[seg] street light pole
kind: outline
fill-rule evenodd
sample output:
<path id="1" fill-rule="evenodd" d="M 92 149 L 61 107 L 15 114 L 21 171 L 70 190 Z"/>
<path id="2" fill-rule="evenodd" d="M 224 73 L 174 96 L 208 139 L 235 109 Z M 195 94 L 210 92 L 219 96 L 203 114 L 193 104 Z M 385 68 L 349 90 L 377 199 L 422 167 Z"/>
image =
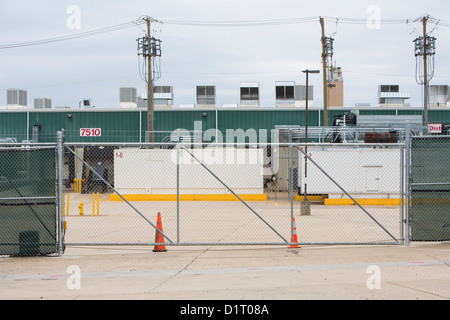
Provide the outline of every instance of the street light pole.
<path id="1" fill-rule="evenodd" d="M 307 156 L 308 154 L 308 119 L 308 115 L 309 93 L 309 74 L 318 74 L 321 72 L 318 70 L 310 70 L 309 69 L 301 71 L 306 74 L 306 96 L 305 119 L 305 152 Z M 306 155 L 305 158 L 305 179 L 304 198 L 301 204 L 301 215 L 310 215 L 310 204 L 308 199 L 307 198 L 307 160 L 308 160 Z"/>

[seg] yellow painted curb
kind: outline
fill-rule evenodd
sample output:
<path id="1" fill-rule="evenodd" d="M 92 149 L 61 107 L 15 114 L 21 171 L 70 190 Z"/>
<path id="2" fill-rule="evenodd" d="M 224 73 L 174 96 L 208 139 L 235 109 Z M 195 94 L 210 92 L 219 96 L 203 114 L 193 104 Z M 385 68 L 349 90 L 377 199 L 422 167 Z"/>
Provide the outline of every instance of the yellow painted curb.
<path id="1" fill-rule="evenodd" d="M 180 195 L 180 201 L 240 201 L 237 197 L 232 194 L 200 194 L 188 195 L 182 194 L 184 195 Z M 128 201 L 176 201 L 178 196 L 174 195 L 166 195 L 144 194 L 129 194 L 125 195 L 121 195 Z M 238 195 L 242 200 L 247 201 L 267 201 L 267 194 L 246 194 L 242 195 Z M 123 201 L 121 197 L 115 193 L 110 196 L 110 201 Z"/>
<path id="2" fill-rule="evenodd" d="M 326 197 L 327 196 L 316 196 L 308 195 L 307 198 L 309 201 L 314 202 L 321 202 L 323 203 Z M 298 195 L 295 196 L 295 201 L 303 201 L 304 197 L 303 195 L 300 196 Z"/>

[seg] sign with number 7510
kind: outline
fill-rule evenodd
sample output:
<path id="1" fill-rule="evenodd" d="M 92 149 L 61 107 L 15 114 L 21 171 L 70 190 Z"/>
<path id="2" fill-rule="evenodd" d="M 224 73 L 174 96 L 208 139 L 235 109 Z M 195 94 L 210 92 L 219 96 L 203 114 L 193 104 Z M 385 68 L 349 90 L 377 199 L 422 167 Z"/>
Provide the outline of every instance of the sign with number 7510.
<path id="1" fill-rule="evenodd" d="M 80 131 L 80 136 L 84 136 L 86 137 L 90 136 L 97 137 L 101 136 L 101 129 L 99 128 L 81 128 Z"/>

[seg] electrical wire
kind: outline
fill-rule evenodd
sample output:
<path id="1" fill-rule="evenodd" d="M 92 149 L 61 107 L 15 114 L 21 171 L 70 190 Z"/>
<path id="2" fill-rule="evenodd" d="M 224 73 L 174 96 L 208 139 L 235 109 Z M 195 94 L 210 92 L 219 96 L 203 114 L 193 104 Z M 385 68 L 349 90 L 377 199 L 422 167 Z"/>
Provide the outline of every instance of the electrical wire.
<path id="1" fill-rule="evenodd" d="M 200 21 L 178 20 L 158 20 L 142 15 L 139 19 L 132 21 L 108 27 L 90 31 L 71 35 L 45 39 L 4 45 L 0 45 L 0 50 L 10 49 L 52 43 L 77 39 L 109 33 L 126 29 L 146 24 L 146 18 L 158 23 L 152 23 L 152 27 L 160 29 L 153 29 L 155 33 L 160 33 L 162 29 L 162 24 L 189 26 L 210 27 L 244 27 L 267 26 L 298 24 L 317 22 L 322 17 L 309 17 L 282 19 L 262 20 L 223 21 Z M 367 25 L 368 19 L 353 18 L 323 17 L 324 21 L 336 23 L 336 31 L 338 24 L 346 24 Z M 410 24 L 410 21 L 417 22 L 422 18 L 417 18 L 413 20 L 407 19 L 381 19 L 377 21 L 380 25 L 387 24 Z M 439 26 L 450 28 L 450 21 L 442 20 L 438 20 L 428 16 L 428 22 L 435 23 L 435 27 L 433 31 Z"/>
<path id="2" fill-rule="evenodd" d="M 219 27 L 244 27 L 257 26 L 280 25 L 292 24 L 307 23 L 317 21 L 319 17 L 305 17 L 303 18 L 280 19 L 268 20 L 255 20 L 233 21 L 200 21 L 178 20 L 163 20 L 162 23 L 172 25 L 197 26 L 205 26 L 210 27 L 214 26 Z"/>
<path id="3" fill-rule="evenodd" d="M 26 42 L 3 45 L 0 45 L 0 50 L 31 46 L 38 45 L 46 44 L 77 39 L 109 33 L 126 29 L 141 25 L 146 22 L 141 19 L 125 23 L 112 26 L 95 30 L 90 31 L 71 35 L 58 37 L 39 40 Z"/>
<path id="4" fill-rule="evenodd" d="M 197 26 L 205 26 L 209 27 L 213 26 L 222 27 L 235 27 L 240 26 L 244 27 L 255 26 L 261 26 L 284 25 L 317 22 L 321 17 L 316 16 L 314 17 L 292 18 L 286 19 L 262 20 L 252 20 L 230 21 L 201 21 L 179 20 L 162 20 L 164 24 L 174 25 Z M 324 21 L 331 22 L 337 22 L 345 24 L 367 24 L 369 20 L 365 19 L 351 18 L 327 17 L 323 17 Z M 389 19 L 381 20 L 378 21 L 381 24 L 404 24 L 406 19 Z"/>

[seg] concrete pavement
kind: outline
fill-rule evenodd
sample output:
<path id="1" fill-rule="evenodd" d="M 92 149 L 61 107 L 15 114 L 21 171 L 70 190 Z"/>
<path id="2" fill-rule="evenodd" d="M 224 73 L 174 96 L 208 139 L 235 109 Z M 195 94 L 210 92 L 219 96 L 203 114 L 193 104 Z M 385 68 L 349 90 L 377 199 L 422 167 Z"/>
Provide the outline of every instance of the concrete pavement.
<path id="1" fill-rule="evenodd" d="M 0 300 L 38 300 L 45 299 L 68 300 L 78 299 L 83 300 L 111 299 L 180 300 L 327 300 L 341 299 L 352 300 L 450 300 L 450 243 L 442 243 L 412 243 L 411 247 L 397 246 L 303 246 L 295 250 L 284 246 L 167 247 L 168 251 L 163 253 L 152 252 L 153 247 L 68 247 L 63 257 L 0 257 Z"/>

